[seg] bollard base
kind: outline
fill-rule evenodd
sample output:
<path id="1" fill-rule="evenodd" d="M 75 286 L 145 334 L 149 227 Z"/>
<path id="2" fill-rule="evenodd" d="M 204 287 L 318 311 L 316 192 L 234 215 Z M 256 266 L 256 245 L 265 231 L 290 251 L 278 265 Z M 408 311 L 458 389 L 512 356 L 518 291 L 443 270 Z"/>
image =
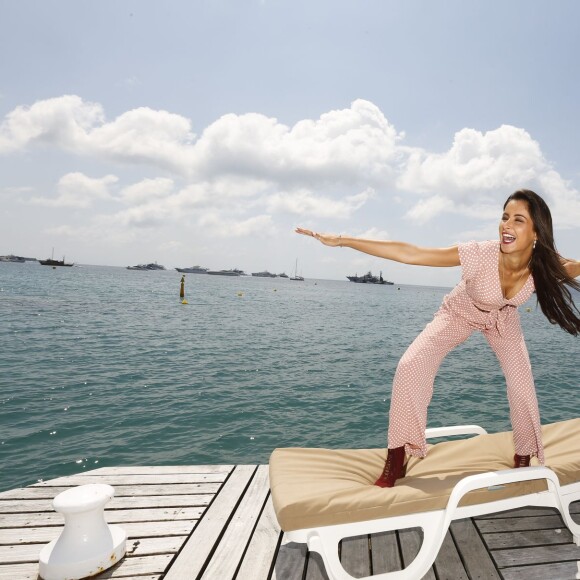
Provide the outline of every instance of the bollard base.
<path id="1" fill-rule="evenodd" d="M 118 526 L 110 525 L 108 527 L 111 533 L 111 538 L 112 542 L 110 548 L 86 560 L 78 561 L 56 562 L 54 558 L 50 559 L 57 539 L 44 546 L 40 553 L 39 566 L 39 575 L 42 580 L 78 580 L 96 575 L 116 564 L 124 557 L 126 550 L 126 533 L 124 529 Z"/>

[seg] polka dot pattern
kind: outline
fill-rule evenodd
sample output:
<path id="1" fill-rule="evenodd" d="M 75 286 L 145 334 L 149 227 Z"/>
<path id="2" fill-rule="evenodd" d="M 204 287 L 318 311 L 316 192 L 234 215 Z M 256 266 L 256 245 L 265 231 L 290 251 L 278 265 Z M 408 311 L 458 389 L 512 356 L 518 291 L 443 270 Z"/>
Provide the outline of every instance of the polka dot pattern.
<path id="1" fill-rule="evenodd" d="M 539 411 L 530 361 L 520 324 L 517 308 L 530 297 L 534 288 L 531 274 L 518 294 L 506 300 L 502 292 L 499 274 L 499 241 L 483 242 L 471 242 L 459 245 L 462 280 L 445 298 L 441 307 L 433 319 L 409 347 L 399 362 L 394 378 L 389 419 L 388 446 L 394 448 L 404 445 L 408 454 L 424 458 L 427 452 L 425 434 L 428 407 L 432 397 L 434 380 L 441 363 L 447 354 L 477 330 L 483 333 L 498 359 L 506 380 L 508 400 L 513 431 L 515 452 L 520 455 L 537 456 L 540 463 L 544 463 Z"/>

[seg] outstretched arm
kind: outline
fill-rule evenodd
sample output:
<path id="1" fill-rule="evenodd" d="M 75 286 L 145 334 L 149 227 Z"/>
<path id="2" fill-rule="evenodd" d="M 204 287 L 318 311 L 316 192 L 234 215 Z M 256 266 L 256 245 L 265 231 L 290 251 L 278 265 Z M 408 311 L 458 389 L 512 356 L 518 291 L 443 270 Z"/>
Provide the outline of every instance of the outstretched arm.
<path id="1" fill-rule="evenodd" d="M 297 228 L 296 232 L 303 235 L 314 237 L 325 245 L 347 247 L 375 256 L 407 264 L 440 267 L 460 266 L 458 246 L 454 246 L 446 248 L 428 248 L 416 246 L 405 242 L 368 240 L 354 237 L 319 233 L 303 228 Z"/>

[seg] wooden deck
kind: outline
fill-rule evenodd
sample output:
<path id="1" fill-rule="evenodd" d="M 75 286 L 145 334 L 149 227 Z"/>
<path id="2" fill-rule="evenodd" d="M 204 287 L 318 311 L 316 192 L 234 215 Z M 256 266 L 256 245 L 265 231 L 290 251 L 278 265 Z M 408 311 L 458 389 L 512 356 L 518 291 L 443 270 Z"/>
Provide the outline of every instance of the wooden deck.
<path id="1" fill-rule="evenodd" d="M 37 579 L 39 553 L 43 545 L 59 535 L 63 517 L 52 510 L 51 501 L 60 492 L 70 487 L 87 483 L 109 483 L 115 487 L 116 497 L 106 506 L 107 521 L 123 526 L 128 533 L 127 556 L 117 565 L 95 578 L 132 578 L 140 580 L 230 579 L 249 580 L 319 580 L 327 578 L 318 555 L 307 553 L 303 545 L 288 543 L 278 527 L 270 501 L 267 466 L 245 465 L 104 468 L 0 493 L 0 580 Z M 579 578 L 580 548 L 574 545 L 570 534 L 556 511 L 532 507 L 481 518 L 461 520 L 453 523 L 433 568 L 425 577 L 434 580 L 488 579 L 565 580 Z M 398 569 L 409 563 L 417 552 L 421 537 L 418 530 L 352 538 L 342 542 L 341 555 L 344 566 L 353 575 L 358 577 Z"/>

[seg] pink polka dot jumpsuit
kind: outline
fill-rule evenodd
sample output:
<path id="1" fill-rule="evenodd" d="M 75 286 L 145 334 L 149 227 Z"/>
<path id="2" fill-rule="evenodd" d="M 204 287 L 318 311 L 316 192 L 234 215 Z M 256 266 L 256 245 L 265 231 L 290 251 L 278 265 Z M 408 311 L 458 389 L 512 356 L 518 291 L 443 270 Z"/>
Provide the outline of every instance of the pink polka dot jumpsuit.
<path id="1" fill-rule="evenodd" d="M 498 266 L 500 247 L 498 241 L 460 243 L 459 253 L 462 270 L 462 280 L 445 298 L 434 318 L 410 346 L 399 362 L 394 379 L 389 420 L 388 443 L 390 449 L 405 445 L 407 454 L 422 457 L 427 453 L 425 434 L 427 419 L 427 409 L 432 397 L 434 379 L 442 361 L 451 350 L 464 341 L 476 330 L 481 331 L 497 356 L 506 379 L 515 450 L 516 454 L 537 456 L 540 463 L 544 463 L 539 411 L 529 357 L 521 329 L 517 308 L 530 297 L 535 287 L 531 275 L 518 293 L 510 299 L 504 298 L 501 287 Z"/>

